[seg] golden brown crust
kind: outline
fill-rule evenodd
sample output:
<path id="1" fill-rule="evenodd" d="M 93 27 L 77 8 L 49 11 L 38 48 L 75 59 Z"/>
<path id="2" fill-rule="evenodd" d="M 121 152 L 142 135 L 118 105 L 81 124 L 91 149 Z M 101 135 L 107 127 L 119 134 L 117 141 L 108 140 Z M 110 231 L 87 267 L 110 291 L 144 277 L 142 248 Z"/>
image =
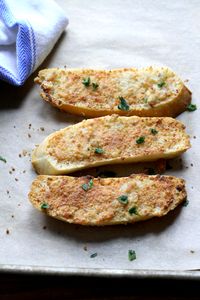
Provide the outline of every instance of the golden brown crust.
<path id="1" fill-rule="evenodd" d="M 186 199 L 185 183 L 184 180 L 171 176 L 150 176 L 142 174 L 121 178 L 101 178 L 81 177 L 55 176 L 47 176 L 41 175 L 36 178 L 32 184 L 29 196 L 30 201 L 36 208 L 53 217 L 62 220 L 66 222 L 84 225 L 111 225 L 132 223 L 149 219 L 153 217 L 159 217 L 163 216 L 176 207 L 180 203 Z M 127 197 L 125 204 L 119 200 L 122 195 Z M 86 190 L 83 189 L 83 184 L 87 185 L 91 182 L 91 186 Z M 42 204 L 46 204 L 46 208 L 41 208 Z"/>
<path id="2" fill-rule="evenodd" d="M 177 75 L 167 68 L 148 67 L 143 69 L 118 69 L 109 71 L 103 70 L 77 69 L 72 70 L 64 69 L 47 69 L 41 70 L 35 80 L 36 83 L 40 84 L 42 91 L 41 95 L 44 100 L 64 111 L 79 115 L 90 117 L 95 117 L 115 114 L 128 116 L 135 115 L 144 117 L 147 116 L 151 117 L 156 116 L 169 116 L 174 117 L 183 112 L 191 101 L 191 93 L 184 85 Z M 129 110 L 121 110 L 117 107 L 120 103 L 119 97 L 123 97 L 129 105 Z M 90 85 L 86 86 L 82 84 L 83 79 L 90 77 Z M 92 86 L 92 83 L 98 83 L 98 86 L 95 90 Z M 163 87 L 158 85 L 163 83 Z"/>
<path id="3" fill-rule="evenodd" d="M 86 120 L 74 125 L 68 127 L 54 133 L 47 137 L 34 151 L 32 157 L 32 163 L 36 170 L 40 174 L 66 174 L 78 170 L 91 167 L 108 164 L 148 161 L 153 161 L 163 158 L 165 159 L 177 156 L 187 150 L 190 146 L 189 137 L 184 131 L 185 126 L 180 122 L 172 118 L 164 117 L 166 118 L 143 118 L 134 116 L 130 117 L 122 117 L 113 115 L 104 117 Z M 103 153 L 96 153 L 96 149 L 101 149 Z M 144 138 L 143 142 L 139 143 L 141 138 Z"/>

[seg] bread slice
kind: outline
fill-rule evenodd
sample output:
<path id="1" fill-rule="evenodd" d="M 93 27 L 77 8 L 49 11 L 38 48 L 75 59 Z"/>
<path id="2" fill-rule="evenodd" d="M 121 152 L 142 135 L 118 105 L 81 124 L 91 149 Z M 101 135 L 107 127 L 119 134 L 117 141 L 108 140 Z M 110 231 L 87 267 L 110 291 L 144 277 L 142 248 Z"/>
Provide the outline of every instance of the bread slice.
<path id="1" fill-rule="evenodd" d="M 35 80 L 41 86 L 42 90 L 41 97 L 54 106 L 60 109 L 77 115 L 81 115 L 89 117 L 95 117 L 115 114 L 128 116 L 135 115 L 144 117 L 147 116 L 169 116 L 174 117 L 183 112 L 191 101 L 191 93 L 184 85 L 180 78 L 172 71 L 166 67 L 149 67 L 141 69 L 129 68 L 125 69 L 105 70 L 81 69 L 64 69 L 54 68 L 41 70 Z"/>
<path id="2" fill-rule="evenodd" d="M 29 198 L 32 204 L 39 210 L 55 218 L 71 223 L 85 225 L 111 225 L 132 223 L 149 219 L 153 217 L 160 217 L 166 215 L 169 211 L 174 209 L 177 205 L 186 199 L 185 183 L 183 179 L 178 178 L 171 176 L 150 176 L 142 174 L 119 178 L 97 178 L 87 177 L 51 176 L 39 175 L 32 184 Z"/>
<path id="3" fill-rule="evenodd" d="M 187 150 L 190 146 L 189 138 L 184 129 L 184 125 L 180 122 L 172 118 L 166 117 L 167 118 L 157 117 L 151 118 L 149 117 L 143 118 L 135 116 L 129 117 L 124 117 L 113 115 L 99 118 L 85 120 L 79 123 L 60 130 L 49 135 L 34 151 L 32 157 L 32 163 L 38 173 L 47 175 L 66 174 L 78 170 L 91 167 L 109 164 L 148 161 L 152 161 L 163 158 L 165 159 L 177 156 Z"/>

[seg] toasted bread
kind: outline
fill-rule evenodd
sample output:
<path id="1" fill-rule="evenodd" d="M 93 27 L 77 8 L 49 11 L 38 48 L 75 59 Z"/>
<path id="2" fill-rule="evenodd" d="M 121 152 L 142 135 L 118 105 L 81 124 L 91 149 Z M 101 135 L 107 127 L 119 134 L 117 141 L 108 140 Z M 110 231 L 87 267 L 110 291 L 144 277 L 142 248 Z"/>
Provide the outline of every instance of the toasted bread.
<path id="1" fill-rule="evenodd" d="M 129 117 L 124 117 L 113 115 L 99 118 L 85 120 L 79 123 L 60 130 L 48 136 L 34 151 L 32 157 L 32 163 L 38 173 L 47 175 L 66 174 L 78 170 L 91 167 L 109 164 L 148 161 L 152 161 L 163 158 L 165 159 L 177 156 L 187 150 L 190 146 L 189 138 L 184 129 L 184 125 L 180 122 L 172 118 L 165 117 L 143 118 L 135 116 Z"/>
<path id="2" fill-rule="evenodd" d="M 183 179 L 178 178 L 171 176 L 151 176 L 140 174 L 122 178 L 94 178 L 88 177 L 50 176 L 41 175 L 36 178 L 32 184 L 29 196 L 30 201 L 36 208 L 53 217 L 71 223 L 85 225 L 111 225 L 132 223 L 149 219 L 153 217 L 160 217 L 166 215 L 169 211 L 174 209 L 177 205 L 186 199 L 185 183 Z"/>
<path id="3" fill-rule="evenodd" d="M 167 67 L 146 67 L 148 68 L 138 69 L 130 68 L 126 69 L 104 70 L 80 69 L 64 69 L 54 68 L 41 70 L 35 80 L 41 86 L 42 90 L 41 97 L 54 106 L 60 109 L 77 115 L 81 115 L 89 117 L 95 117 L 115 114 L 127 116 L 135 115 L 144 117 L 163 116 L 167 116 L 174 117 L 183 112 L 191 101 L 191 93 L 178 76 Z"/>

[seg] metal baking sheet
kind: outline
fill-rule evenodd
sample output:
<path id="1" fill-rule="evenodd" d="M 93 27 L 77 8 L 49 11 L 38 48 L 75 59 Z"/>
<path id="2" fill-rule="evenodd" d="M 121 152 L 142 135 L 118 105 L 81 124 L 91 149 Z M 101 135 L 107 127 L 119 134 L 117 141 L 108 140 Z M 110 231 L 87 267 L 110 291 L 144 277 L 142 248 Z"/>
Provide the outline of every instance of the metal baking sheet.
<path id="1" fill-rule="evenodd" d="M 1 83 L 0 116 L 0 154 L 7 162 L 0 161 L 0 191 L 1 195 L 0 214 L 0 271 L 5 272 L 20 272 L 50 274 L 113 276 L 192 278 L 200 278 L 200 259 L 199 176 L 200 162 L 199 145 L 200 119 L 199 110 L 191 113 L 185 112 L 177 118 L 184 123 L 191 138 L 192 148 L 181 157 L 169 162 L 174 167 L 165 173 L 186 178 L 189 204 L 185 207 L 181 206 L 164 218 L 151 220 L 133 225 L 97 228 L 69 225 L 45 216 L 33 208 L 29 202 L 27 196 L 32 181 L 36 176 L 30 162 L 31 150 L 48 135 L 54 131 L 82 120 L 82 118 L 67 114 L 52 107 L 40 99 L 38 87 L 33 84 L 34 74 L 23 87 L 17 88 Z M 198 1 L 155 1 L 103 0 L 99 1 L 85 0 L 61 0 L 57 2 L 62 6 L 70 20 L 69 27 L 57 44 L 54 50 L 41 67 L 90 67 L 101 68 L 140 67 L 150 65 L 168 65 L 182 77 L 193 93 L 193 102 L 197 104 L 200 93 L 199 79 L 200 75 L 200 50 L 199 27 L 200 11 Z M 119 176 L 125 176 L 148 167 L 143 165 L 127 165 L 122 167 L 116 166 L 109 166 L 87 171 L 93 174 L 106 170 L 115 170 Z M 129 248 L 136 251 L 137 259 L 130 262 L 127 255 Z M 97 253 L 96 257 L 90 258 L 92 253 Z"/>

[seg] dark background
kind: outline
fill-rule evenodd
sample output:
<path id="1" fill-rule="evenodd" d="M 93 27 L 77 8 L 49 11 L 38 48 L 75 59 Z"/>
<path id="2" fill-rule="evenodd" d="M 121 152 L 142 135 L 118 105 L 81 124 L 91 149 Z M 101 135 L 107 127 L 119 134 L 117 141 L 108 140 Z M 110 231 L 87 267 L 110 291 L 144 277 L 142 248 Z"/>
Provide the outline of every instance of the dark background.
<path id="1" fill-rule="evenodd" d="M 188 299 L 195 300 L 200 299 L 199 281 L 189 280 L 144 279 L 126 278 L 105 278 L 89 277 L 45 276 L 41 276 L 10 274 L 0 274 L 0 300 L 14 299 L 18 300 L 29 299 L 59 299 L 61 296 L 64 299 L 78 299 L 82 300 L 87 299 L 104 299 L 115 300 L 117 299 L 124 300 L 128 299 L 139 300 L 147 299 L 152 300 L 156 299 L 171 300 L 177 299 L 179 300 Z"/>

